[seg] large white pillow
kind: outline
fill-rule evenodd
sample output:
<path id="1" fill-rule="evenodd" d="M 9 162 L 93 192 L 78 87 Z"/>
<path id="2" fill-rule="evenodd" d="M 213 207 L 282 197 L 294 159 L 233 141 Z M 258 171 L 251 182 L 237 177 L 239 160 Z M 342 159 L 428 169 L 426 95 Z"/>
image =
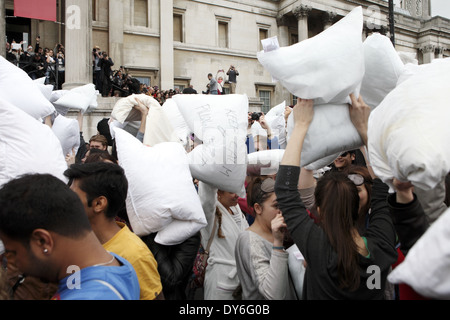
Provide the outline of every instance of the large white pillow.
<path id="1" fill-rule="evenodd" d="M 333 103 L 343 103 L 350 102 L 349 94 L 354 92 L 357 97 L 359 93 L 359 89 L 364 73 L 364 58 L 362 44 L 363 12 L 360 6 L 352 10 L 349 14 L 329 28 L 314 37 L 302 41 L 293 45 L 268 52 L 261 51 L 257 53 L 258 60 L 288 91 L 297 96 L 306 99 L 314 99 L 316 104 Z"/>
<path id="2" fill-rule="evenodd" d="M 365 67 L 365 72 L 361 87 L 360 93 L 365 101 L 372 109 L 378 106 L 387 95 L 390 92 L 396 87 L 398 79 L 403 72 L 405 67 L 399 55 L 392 44 L 391 40 L 387 37 L 378 33 L 375 33 L 366 38 L 363 44 Z"/>
<path id="3" fill-rule="evenodd" d="M 75 155 L 79 149 L 80 143 L 79 122 L 75 119 L 71 119 L 61 115 L 57 115 L 55 119 L 52 126 L 52 130 L 59 140 L 61 144 L 62 148 L 63 155 L 65 156 L 73 151 Z"/>
<path id="4" fill-rule="evenodd" d="M 450 78 L 450 59 L 446 58 L 426 65 L 422 65 L 418 72 L 399 84 L 370 115 L 368 133 L 368 149 L 370 162 L 375 173 L 379 178 L 392 187 L 392 181 L 394 177 L 402 181 L 409 181 L 424 190 L 430 190 L 443 180 L 450 170 L 450 127 L 449 123 L 450 115 L 450 92 L 449 88 Z"/>
<path id="5" fill-rule="evenodd" d="M 188 141 L 191 131 L 179 110 L 177 105 L 173 99 L 169 99 L 164 102 L 163 106 L 163 110 L 175 131 L 175 132 L 184 145 L 186 145 Z"/>
<path id="6" fill-rule="evenodd" d="M 272 133 L 273 137 L 278 137 L 278 143 L 281 148 L 285 148 L 286 144 L 286 129 L 285 112 L 286 104 L 284 100 L 283 102 L 278 105 L 271 108 L 265 116 L 265 119 L 270 126 Z"/>
<path id="7" fill-rule="evenodd" d="M 285 149 L 273 149 L 269 150 L 264 150 L 255 152 L 248 154 L 247 174 L 248 176 L 271 175 L 276 174 L 278 171 L 280 163 L 284 154 Z"/>
<path id="8" fill-rule="evenodd" d="M 388 276 L 388 281 L 395 284 L 405 283 L 412 287 L 416 292 L 425 297 L 436 299 L 450 300 L 450 209 L 447 209 L 429 228 L 417 242 L 413 246 L 406 255 L 405 260 L 394 269 Z"/>
<path id="9" fill-rule="evenodd" d="M 60 142 L 50 127 L 42 123 L 19 108 L 0 98 L 0 186 L 9 181 L 23 174 L 30 173 L 46 173 L 51 174 L 66 182 L 68 182 L 63 173 L 67 168 L 67 166 Z"/>
<path id="10" fill-rule="evenodd" d="M 44 77 L 33 80 L 33 81 L 39 89 L 45 98 L 50 101 L 54 87 L 52 84 L 45 85 L 45 77 Z"/>
<path id="11" fill-rule="evenodd" d="M 87 109 L 95 104 L 97 96 L 97 91 L 94 84 L 89 83 L 84 85 L 68 90 L 68 92 L 62 92 L 63 94 L 59 99 L 52 103 L 64 108 L 74 109 L 81 110 L 84 114 Z"/>
<path id="12" fill-rule="evenodd" d="M 137 110 L 132 107 L 139 105 L 135 99 L 137 98 L 146 105 L 149 106 L 155 103 L 159 104 L 154 98 L 145 94 L 133 94 L 126 97 L 119 99 L 114 106 L 110 116 L 122 123 L 126 122 L 137 121 L 141 121 L 141 113 Z"/>
<path id="13" fill-rule="evenodd" d="M 145 94 L 144 97 L 143 102 L 149 109 L 147 116 L 144 136 L 143 143 L 148 146 L 154 146 L 159 143 L 164 142 L 176 142 L 181 143 L 181 141 L 178 137 L 171 123 L 165 113 L 164 114 L 163 108 L 157 100 Z"/>
<path id="14" fill-rule="evenodd" d="M 246 141 L 248 118 L 248 97 L 244 95 L 232 94 L 230 95 L 175 95 L 173 98 L 190 129 L 202 143 L 194 148 L 188 155 L 191 172 L 192 176 L 221 190 L 245 195 L 245 183 L 247 159 L 247 152 Z"/>
<path id="15" fill-rule="evenodd" d="M 357 149 L 363 145 L 360 135 L 354 126 L 350 118 L 349 107 L 347 104 L 340 104 L 338 105 L 329 104 L 325 105 L 314 106 L 314 117 L 309 127 L 303 144 L 303 148 L 301 154 L 301 167 L 307 166 L 317 161 L 313 167 L 318 170 L 318 166 L 322 166 L 328 165 L 322 161 L 318 162 L 322 159 L 326 161 L 331 160 L 331 162 L 336 158 L 335 155 L 343 151 Z M 292 133 L 294 126 L 294 121 L 293 112 L 288 116 L 287 130 L 288 142 Z"/>
<path id="16" fill-rule="evenodd" d="M 55 112 L 55 108 L 42 93 L 37 83 L 32 80 L 24 71 L 11 63 L 1 56 L 0 57 L 0 98 L 21 109 L 36 119 L 43 119 L 47 116 Z"/>
<path id="17" fill-rule="evenodd" d="M 165 243 L 181 242 L 193 235 L 206 225 L 206 219 L 189 170 L 189 166 L 185 150 L 180 143 L 170 142 L 160 143 L 152 147 L 146 146 L 129 133 L 119 128 L 114 128 L 119 163 L 124 169 L 129 185 L 126 206 L 131 226 L 137 235 L 142 236 L 161 231 L 170 225 L 176 220 L 188 221 L 192 224 L 175 223 L 172 227 L 186 227 L 174 234 L 168 235 L 164 232 L 163 233 Z M 171 240 L 166 237 L 170 236 Z"/>

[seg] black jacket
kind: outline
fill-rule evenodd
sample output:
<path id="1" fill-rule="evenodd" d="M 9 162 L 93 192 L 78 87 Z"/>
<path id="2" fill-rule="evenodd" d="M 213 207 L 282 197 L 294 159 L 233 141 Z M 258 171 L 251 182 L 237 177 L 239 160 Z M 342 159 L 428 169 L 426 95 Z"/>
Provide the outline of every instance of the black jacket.
<path id="1" fill-rule="evenodd" d="M 180 244 L 169 246 L 162 245 L 155 242 L 156 233 L 141 237 L 153 254 L 158 264 L 158 270 L 160 275 L 163 288 L 163 293 L 166 300 L 186 300 L 187 298 L 186 294 L 187 286 L 193 272 L 193 266 L 200 244 L 200 231 L 197 234 L 189 238 Z"/>

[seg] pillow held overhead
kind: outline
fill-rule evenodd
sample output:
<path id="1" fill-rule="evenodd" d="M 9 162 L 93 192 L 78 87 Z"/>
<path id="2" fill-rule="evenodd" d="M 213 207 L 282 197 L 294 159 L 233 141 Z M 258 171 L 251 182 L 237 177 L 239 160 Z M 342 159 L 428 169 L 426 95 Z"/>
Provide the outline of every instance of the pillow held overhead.
<path id="1" fill-rule="evenodd" d="M 37 82 L 35 82 L 21 69 L 11 63 L 1 56 L 0 57 L 0 96 L 1 98 L 24 111 L 35 119 L 42 119 L 55 112 L 55 108 L 42 93 Z"/>
<path id="2" fill-rule="evenodd" d="M 128 132 L 114 127 L 119 163 L 124 169 L 129 185 L 126 206 L 131 226 L 137 235 L 142 236 L 161 231 L 176 221 L 184 221 L 180 223 L 176 222 L 171 229 L 183 228 L 177 232 L 169 234 L 165 232 L 158 238 L 167 243 L 180 243 L 197 232 L 206 225 L 206 221 L 201 204 L 193 183 L 185 151 L 180 143 L 170 142 L 159 143 L 153 147 L 146 146 Z"/>
<path id="3" fill-rule="evenodd" d="M 282 47 L 276 50 L 268 52 L 261 51 L 257 53 L 258 60 L 288 91 L 297 96 L 306 99 L 315 99 L 315 104 L 336 103 L 350 103 L 349 94 L 354 92 L 357 97 L 359 93 L 359 89 L 364 73 L 364 60 L 362 42 L 363 15 L 361 6 L 354 9 L 342 19 L 324 31 L 314 37 L 302 41 L 288 47 Z"/>
<path id="4" fill-rule="evenodd" d="M 82 113 L 85 113 L 87 109 L 91 106 L 95 106 L 96 102 L 97 90 L 95 90 L 95 85 L 91 83 L 85 85 L 71 89 L 66 92 L 63 91 L 63 95 L 57 100 L 53 103 L 59 106 L 71 109 L 76 109 L 81 110 Z"/>
<path id="5" fill-rule="evenodd" d="M 450 170 L 450 149 L 447 144 L 450 139 L 450 128 L 449 124 L 450 114 L 449 102 L 450 98 L 450 92 L 448 88 L 450 81 L 450 59 L 437 59 L 430 64 L 422 65 L 417 72 L 401 83 L 392 91 L 388 95 L 379 106 L 372 111 L 369 118 L 368 139 L 369 158 L 375 174 L 384 182 L 392 187 L 392 181 L 394 177 L 401 181 L 408 181 L 424 190 L 430 190 L 443 180 Z"/>
<path id="6" fill-rule="evenodd" d="M 52 174 L 67 184 L 67 180 L 63 174 L 67 167 L 60 142 L 50 127 L 42 123 L 19 108 L 0 98 L 0 186 L 12 179 L 27 173 L 45 173 Z"/>
<path id="7" fill-rule="evenodd" d="M 74 119 L 70 119 L 59 114 L 55 119 L 52 126 L 52 130 L 59 140 L 61 144 L 63 153 L 64 156 L 72 152 L 72 148 L 75 154 L 76 154 L 80 145 L 80 140 L 79 125 L 78 121 Z"/>
<path id="8" fill-rule="evenodd" d="M 193 177 L 212 185 L 221 190 L 245 195 L 245 182 L 247 157 L 246 138 L 248 119 L 248 96 L 234 94 L 232 95 L 176 95 L 172 98 L 178 106 L 180 112 L 183 116 L 189 128 L 202 143 L 194 148 L 188 155 L 191 173 Z"/>
<path id="9" fill-rule="evenodd" d="M 375 33 L 366 38 L 363 44 L 365 67 L 365 72 L 361 87 L 360 94 L 368 105 L 373 109 L 378 106 L 387 95 L 391 91 L 396 87 L 398 79 L 403 72 L 405 67 L 399 55 L 392 44 L 391 40 L 387 37 L 378 33 Z"/>

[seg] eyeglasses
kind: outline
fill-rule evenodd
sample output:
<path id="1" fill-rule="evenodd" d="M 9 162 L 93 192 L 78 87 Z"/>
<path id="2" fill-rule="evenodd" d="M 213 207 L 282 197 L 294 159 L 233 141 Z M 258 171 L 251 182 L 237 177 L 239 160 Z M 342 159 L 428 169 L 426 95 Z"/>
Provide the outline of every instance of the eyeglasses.
<path id="1" fill-rule="evenodd" d="M 357 186 L 361 186 L 364 182 L 365 181 L 363 177 L 359 174 L 349 174 L 347 177 Z"/>
<path id="2" fill-rule="evenodd" d="M 340 157 L 346 157 L 349 153 L 350 152 L 345 152 L 341 154 Z"/>

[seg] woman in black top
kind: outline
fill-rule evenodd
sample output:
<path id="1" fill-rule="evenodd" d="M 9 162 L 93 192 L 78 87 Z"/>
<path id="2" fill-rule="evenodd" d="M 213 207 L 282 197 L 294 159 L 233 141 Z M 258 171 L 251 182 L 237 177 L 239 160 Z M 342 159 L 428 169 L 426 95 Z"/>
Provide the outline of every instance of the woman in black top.
<path id="1" fill-rule="evenodd" d="M 277 176 L 275 190 L 280 208 L 283 213 L 289 232 L 305 258 L 307 265 L 304 284 L 303 299 L 383 299 L 387 275 L 392 264 L 397 261 L 396 240 L 396 233 L 385 198 L 372 197 L 370 220 L 370 226 L 362 236 L 357 232 L 359 201 L 358 192 L 354 182 L 346 174 L 337 172 L 319 179 L 316 187 L 315 196 L 318 213 L 320 217 L 320 225 L 315 224 L 308 214 L 297 190 L 300 167 L 301 152 L 305 136 L 314 115 L 312 100 L 298 99 L 294 112 L 295 127 L 285 151 Z M 356 100 L 351 94 L 352 103 L 350 107 L 351 118 L 363 141 L 367 145 L 367 128 L 370 109 L 361 99 Z M 387 188 L 379 179 L 374 179 L 373 190 Z M 374 194 L 383 194 L 383 192 L 374 192 Z"/>

